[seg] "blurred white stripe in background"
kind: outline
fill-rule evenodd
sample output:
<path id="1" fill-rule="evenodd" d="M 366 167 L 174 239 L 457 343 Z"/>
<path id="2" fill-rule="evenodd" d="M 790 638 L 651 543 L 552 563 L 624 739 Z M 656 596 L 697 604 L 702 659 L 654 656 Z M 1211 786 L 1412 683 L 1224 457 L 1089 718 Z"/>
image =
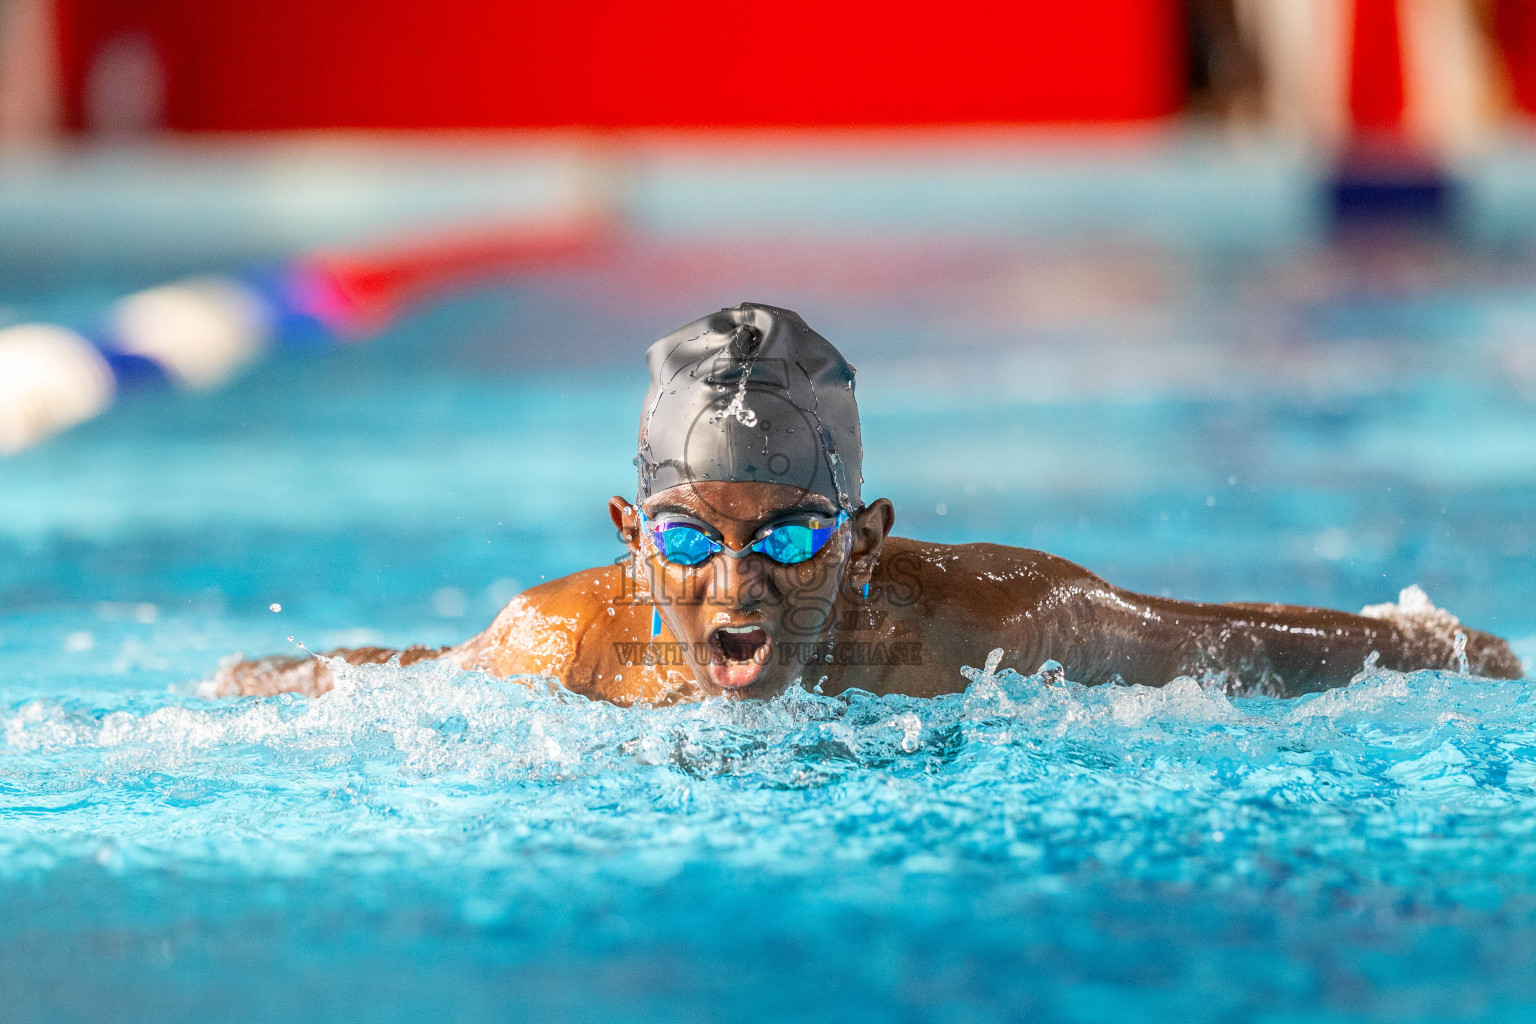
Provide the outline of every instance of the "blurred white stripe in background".
<path id="1" fill-rule="evenodd" d="M 57 266 L 76 277 L 104 270 L 116 274 L 126 266 L 151 270 L 149 277 L 173 277 L 290 257 L 310 247 L 382 244 L 413 233 L 557 218 L 590 209 L 604 169 L 603 148 L 578 135 L 510 136 L 463 134 L 399 138 L 340 133 L 295 137 L 163 137 L 145 145 L 72 147 L 48 151 L 13 151 L 0 162 L 0 272 Z"/>

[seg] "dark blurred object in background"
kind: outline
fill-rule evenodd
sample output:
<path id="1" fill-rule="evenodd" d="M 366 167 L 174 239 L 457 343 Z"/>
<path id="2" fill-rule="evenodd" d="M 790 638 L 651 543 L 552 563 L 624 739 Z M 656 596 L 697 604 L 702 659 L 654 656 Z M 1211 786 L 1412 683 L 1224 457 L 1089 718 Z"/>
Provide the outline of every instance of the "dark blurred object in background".
<path id="1" fill-rule="evenodd" d="M 1263 70 L 1260 56 L 1251 31 L 1241 22 L 1237 0 L 1188 0 L 1186 30 L 1188 73 L 1188 113 L 1200 117 L 1247 122 L 1257 121 L 1263 114 Z"/>

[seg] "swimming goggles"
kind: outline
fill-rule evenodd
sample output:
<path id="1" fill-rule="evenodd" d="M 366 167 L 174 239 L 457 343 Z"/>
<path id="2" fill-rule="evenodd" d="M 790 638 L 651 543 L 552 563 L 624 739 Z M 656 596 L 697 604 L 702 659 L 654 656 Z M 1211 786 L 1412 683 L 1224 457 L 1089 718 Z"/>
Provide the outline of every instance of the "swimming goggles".
<path id="1" fill-rule="evenodd" d="M 733 559 L 741 559 L 752 553 L 759 553 L 780 564 L 791 565 L 802 563 L 817 555 L 850 516 L 841 510 L 835 518 L 806 515 L 785 520 L 761 532 L 757 538 L 740 550 L 727 546 L 715 531 L 705 525 L 688 520 L 671 519 L 658 523 L 650 521 L 643 512 L 639 514 L 640 522 L 664 560 L 675 565 L 697 566 L 719 553 Z"/>

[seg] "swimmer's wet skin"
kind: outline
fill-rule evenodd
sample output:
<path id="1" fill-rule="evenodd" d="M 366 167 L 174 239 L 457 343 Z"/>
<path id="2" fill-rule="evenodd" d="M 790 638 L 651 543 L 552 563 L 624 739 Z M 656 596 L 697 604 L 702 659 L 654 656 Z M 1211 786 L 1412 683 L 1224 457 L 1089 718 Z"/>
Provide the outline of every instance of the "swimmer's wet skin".
<path id="1" fill-rule="evenodd" d="M 862 502 L 861 447 L 852 369 L 834 347 L 789 310 L 746 303 L 689 324 L 653 345 L 646 356 L 652 382 L 640 415 L 637 501 L 614 496 L 607 507 L 628 548 L 627 560 L 546 583 L 515 597 L 486 631 L 454 648 L 397 652 L 374 648 L 331 652 L 352 664 L 443 658 L 503 677 L 526 674 L 555 677 L 573 691 L 617 703 L 664 703 L 716 694 L 771 698 L 795 682 L 832 694 L 850 688 L 925 697 L 964 690 L 963 666 L 979 666 L 991 649 L 1003 649 L 1002 665 L 1027 673 L 1054 658 L 1074 682 L 1161 685 L 1180 676 L 1221 677 L 1230 690 L 1288 696 L 1347 684 L 1375 651 L 1380 667 L 1400 670 L 1460 668 L 1457 637 L 1464 634 L 1466 670 L 1494 678 L 1519 678 L 1522 667 L 1504 640 L 1469 628 L 1427 603 L 1375 606 L 1363 614 L 1272 604 L 1201 604 L 1129 593 L 1063 559 L 1038 551 L 988 544 L 944 545 L 893 537 L 894 509 L 887 499 Z M 324 660 L 269 658 L 222 668 L 216 680 L 221 694 L 324 693 L 333 683 Z"/>

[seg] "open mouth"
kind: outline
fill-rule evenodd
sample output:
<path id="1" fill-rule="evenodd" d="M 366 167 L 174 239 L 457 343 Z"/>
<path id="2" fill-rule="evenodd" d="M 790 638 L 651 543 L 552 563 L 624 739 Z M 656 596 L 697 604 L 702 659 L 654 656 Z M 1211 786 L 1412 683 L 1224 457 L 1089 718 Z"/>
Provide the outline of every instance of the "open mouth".
<path id="1" fill-rule="evenodd" d="M 737 689 L 750 685 L 758 679 L 767 663 L 770 646 L 767 631 L 759 626 L 722 626 L 710 633 L 711 657 L 708 669 L 711 679 L 722 688 Z"/>

